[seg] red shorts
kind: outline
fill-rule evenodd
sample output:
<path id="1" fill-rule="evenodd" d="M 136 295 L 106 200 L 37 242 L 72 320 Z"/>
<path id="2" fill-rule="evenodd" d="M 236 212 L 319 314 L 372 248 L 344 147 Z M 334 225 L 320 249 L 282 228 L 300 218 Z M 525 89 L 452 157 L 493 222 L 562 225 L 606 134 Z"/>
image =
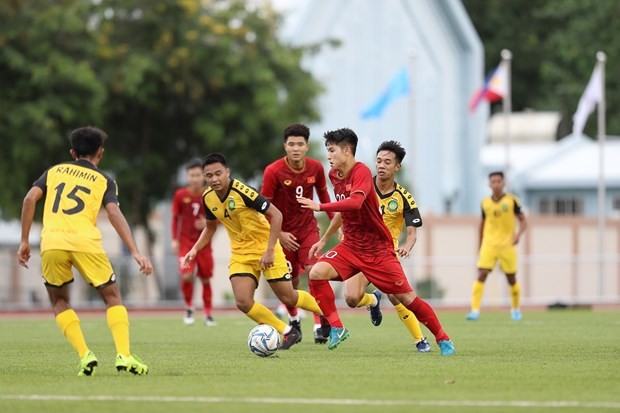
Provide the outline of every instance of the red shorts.
<path id="1" fill-rule="evenodd" d="M 300 268 L 302 271 L 304 267 L 314 265 L 318 260 L 315 256 L 308 257 L 309 249 L 320 239 L 318 226 L 315 229 L 297 238 L 297 241 L 300 245 L 297 251 L 291 251 L 285 248 L 283 248 L 291 276 L 294 278 L 298 277 L 300 273 Z"/>
<path id="2" fill-rule="evenodd" d="M 395 251 L 384 249 L 377 250 L 375 254 L 371 256 L 357 254 L 354 250 L 344 244 L 339 244 L 323 255 L 318 261 L 329 263 L 338 273 L 342 280 L 347 280 L 362 271 L 367 279 L 377 287 L 382 292 L 388 294 L 395 294 L 411 292 L 413 290 L 408 281 L 400 263 L 396 255 Z"/>
<path id="3" fill-rule="evenodd" d="M 209 245 L 198 252 L 196 258 L 189 263 L 189 267 L 185 268 L 182 265 L 183 258 L 192 247 L 193 245 L 180 245 L 179 249 L 178 266 L 179 273 L 182 275 L 191 274 L 195 273 L 197 277 L 203 279 L 212 278 L 214 264 L 211 246 Z"/>

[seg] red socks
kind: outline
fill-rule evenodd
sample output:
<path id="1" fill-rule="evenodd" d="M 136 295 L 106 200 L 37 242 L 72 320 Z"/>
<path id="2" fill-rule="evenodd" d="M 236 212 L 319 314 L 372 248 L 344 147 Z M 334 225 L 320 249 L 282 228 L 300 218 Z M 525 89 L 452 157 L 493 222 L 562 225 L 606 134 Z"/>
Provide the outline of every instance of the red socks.
<path id="1" fill-rule="evenodd" d="M 343 328 L 343 324 L 339 317 L 335 303 L 335 297 L 328 280 L 309 280 L 309 286 L 310 292 L 315 298 L 324 315 L 327 319 L 332 327 L 339 328 Z"/>
<path id="2" fill-rule="evenodd" d="M 186 308 L 192 308 L 193 306 L 193 296 L 194 284 L 193 280 L 181 280 L 181 289 L 185 303 Z"/>
<path id="3" fill-rule="evenodd" d="M 209 281 L 209 283 L 203 283 L 202 297 L 203 299 L 204 308 L 204 312 L 206 316 L 210 316 L 212 311 L 212 290 L 211 286 Z"/>
<path id="4" fill-rule="evenodd" d="M 412 311 L 418 320 L 429 329 L 434 336 L 437 342 L 450 339 L 443 329 L 440 322 L 431 306 L 419 297 L 417 297 L 406 307 L 411 311 Z"/>

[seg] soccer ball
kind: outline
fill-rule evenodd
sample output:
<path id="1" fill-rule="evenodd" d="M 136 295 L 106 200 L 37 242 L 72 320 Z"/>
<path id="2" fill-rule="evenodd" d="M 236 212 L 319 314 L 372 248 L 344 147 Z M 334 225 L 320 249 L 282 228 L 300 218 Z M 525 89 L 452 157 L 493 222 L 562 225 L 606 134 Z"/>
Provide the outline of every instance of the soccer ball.
<path id="1" fill-rule="evenodd" d="M 248 347 L 254 354 L 260 357 L 267 357 L 273 355 L 277 350 L 280 345 L 280 336 L 278 332 L 273 326 L 262 324 L 253 328 L 250 332 L 248 338 Z"/>

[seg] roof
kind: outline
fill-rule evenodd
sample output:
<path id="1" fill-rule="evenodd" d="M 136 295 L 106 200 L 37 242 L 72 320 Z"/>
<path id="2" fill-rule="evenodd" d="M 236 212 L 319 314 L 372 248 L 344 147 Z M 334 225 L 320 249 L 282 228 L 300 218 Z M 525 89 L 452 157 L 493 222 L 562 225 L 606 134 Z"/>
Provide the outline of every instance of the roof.
<path id="1" fill-rule="evenodd" d="M 510 145 L 510 162 L 514 184 L 524 189 L 588 189 L 597 187 L 599 179 L 599 146 L 598 142 L 582 136 L 575 136 L 571 135 L 559 141 L 551 143 L 515 143 Z M 607 137 L 604 148 L 604 179 L 607 187 L 620 189 L 620 137 Z M 505 144 L 491 144 L 483 147 L 481 154 L 481 161 L 485 170 L 502 169 L 505 163 Z"/>

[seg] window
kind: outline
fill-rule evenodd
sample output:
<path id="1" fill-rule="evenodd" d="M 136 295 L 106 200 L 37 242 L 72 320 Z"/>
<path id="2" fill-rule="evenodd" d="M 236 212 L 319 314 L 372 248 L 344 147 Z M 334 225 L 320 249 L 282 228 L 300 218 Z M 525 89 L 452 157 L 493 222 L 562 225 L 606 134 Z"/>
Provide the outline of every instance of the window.
<path id="1" fill-rule="evenodd" d="M 584 211 L 584 203 L 582 197 L 570 196 L 558 196 L 556 197 L 544 197 L 539 200 L 539 213 L 545 215 L 559 215 L 563 216 L 568 215 L 583 215 Z"/>

